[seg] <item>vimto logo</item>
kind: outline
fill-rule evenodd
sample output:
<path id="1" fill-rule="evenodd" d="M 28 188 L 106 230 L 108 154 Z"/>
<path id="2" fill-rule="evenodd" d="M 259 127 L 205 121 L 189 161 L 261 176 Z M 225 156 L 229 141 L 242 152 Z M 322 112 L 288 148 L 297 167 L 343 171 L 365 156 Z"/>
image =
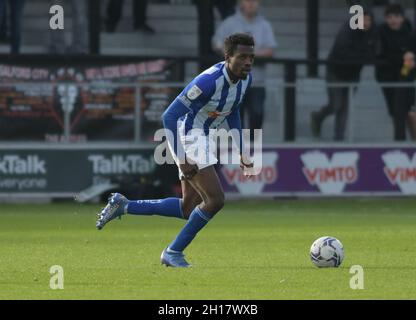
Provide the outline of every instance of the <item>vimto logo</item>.
<path id="1" fill-rule="evenodd" d="M 261 193 L 266 185 L 274 183 L 277 179 L 278 174 L 277 170 L 277 166 L 278 154 L 275 152 L 265 152 L 262 156 L 263 161 L 261 170 L 259 174 L 248 178 L 249 177 L 244 176 L 243 172 L 238 166 L 232 165 L 224 165 L 221 169 L 223 175 L 228 185 L 236 187 L 241 194 L 246 195 L 257 195 Z"/>
<path id="2" fill-rule="evenodd" d="M 308 152 L 301 155 L 301 159 L 304 165 L 303 172 L 308 181 L 312 185 L 316 185 L 321 192 L 325 194 L 341 194 L 344 190 L 346 185 L 355 183 L 358 177 L 357 162 L 359 158 L 359 154 L 356 152 L 340 152 L 334 153 L 331 160 L 328 157 L 325 153 L 318 151 L 311 152 Z"/>
<path id="3" fill-rule="evenodd" d="M 416 194 L 416 154 L 411 158 L 405 153 L 401 151 L 391 151 L 383 154 L 382 157 L 384 164 L 385 164 L 384 171 L 387 177 L 392 185 L 397 185 L 404 194 Z"/>

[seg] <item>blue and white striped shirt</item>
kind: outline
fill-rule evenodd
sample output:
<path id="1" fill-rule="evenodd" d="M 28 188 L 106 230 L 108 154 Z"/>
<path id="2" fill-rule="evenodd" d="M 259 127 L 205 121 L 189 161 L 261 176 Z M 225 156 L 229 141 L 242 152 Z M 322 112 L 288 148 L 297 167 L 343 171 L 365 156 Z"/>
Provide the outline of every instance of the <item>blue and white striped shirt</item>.
<path id="1" fill-rule="evenodd" d="M 225 62 L 220 62 L 198 75 L 194 80 L 189 83 L 168 108 L 163 115 L 163 120 L 165 128 L 170 129 L 176 136 L 178 123 L 185 126 L 185 134 L 194 129 L 202 129 L 205 134 L 209 135 L 209 129 L 215 129 L 227 119 L 230 129 L 238 129 L 240 132 L 240 141 L 242 141 L 241 136 L 241 124 L 240 120 L 239 109 L 245 93 L 250 86 L 252 79 L 251 73 L 245 80 L 241 79 L 235 83 L 232 82 L 227 72 Z M 176 153 L 176 141 L 174 149 Z"/>
<path id="2" fill-rule="evenodd" d="M 246 80 L 239 80 L 236 84 L 231 81 L 227 72 L 224 61 L 215 65 L 198 75 L 181 93 L 177 98 L 180 101 L 191 111 L 179 119 L 185 122 L 185 133 L 192 129 L 203 129 L 206 135 L 209 133 L 209 129 L 213 128 L 215 129 L 234 111 L 238 112 L 239 106 L 251 81 L 251 75 L 248 76 Z"/>

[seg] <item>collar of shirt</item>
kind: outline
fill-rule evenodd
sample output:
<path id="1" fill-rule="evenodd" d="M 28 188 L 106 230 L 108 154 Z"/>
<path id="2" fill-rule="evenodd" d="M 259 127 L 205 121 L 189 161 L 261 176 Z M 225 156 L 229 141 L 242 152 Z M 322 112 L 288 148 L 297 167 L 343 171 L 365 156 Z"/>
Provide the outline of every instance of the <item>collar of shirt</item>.
<path id="1" fill-rule="evenodd" d="M 233 82 L 229 76 L 227 69 L 227 64 L 224 60 L 223 70 L 222 71 L 224 75 L 225 79 L 226 79 L 230 86 L 235 86 L 242 80 L 240 79 L 235 83 Z"/>

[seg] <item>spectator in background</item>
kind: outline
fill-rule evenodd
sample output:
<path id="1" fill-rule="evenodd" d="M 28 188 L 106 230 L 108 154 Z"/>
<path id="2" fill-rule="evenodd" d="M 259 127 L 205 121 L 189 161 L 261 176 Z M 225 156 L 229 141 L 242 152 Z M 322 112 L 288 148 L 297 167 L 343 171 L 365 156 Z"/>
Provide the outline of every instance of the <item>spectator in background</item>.
<path id="1" fill-rule="evenodd" d="M 384 6 L 389 5 L 390 1 L 388 0 L 348 0 L 346 1 L 348 6 L 359 5 L 367 7 L 380 6 Z"/>
<path id="2" fill-rule="evenodd" d="M 4 6 L 3 9 L 4 10 L 0 9 L 0 11 L 2 10 L 0 18 L 1 23 L 0 26 L 0 42 L 7 43 L 9 42 L 7 28 L 7 6 Z"/>
<path id="3" fill-rule="evenodd" d="M 408 53 L 411 49 L 412 35 L 412 27 L 410 22 L 406 19 L 404 9 L 398 4 L 393 4 L 385 8 L 385 21 L 379 28 L 380 49 L 379 58 L 387 63 L 376 67 L 376 77 L 379 82 L 395 82 L 412 81 L 411 74 L 403 69 L 405 60 L 404 59 L 406 54 L 407 59 L 411 58 Z M 388 112 L 393 121 L 394 127 L 394 136 L 396 141 L 405 140 L 406 116 L 409 110 L 411 102 L 403 97 L 409 95 L 411 89 L 407 88 L 381 87 L 386 101 Z"/>
<path id="4" fill-rule="evenodd" d="M 395 140 L 400 141 L 406 140 L 406 123 L 409 130 L 410 136 L 413 141 L 416 141 L 416 117 L 415 94 L 414 87 L 408 87 L 406 88 L 398 88 L 396 95 L 396 104 L 394 121 L 395 133 Z M 401 81 L 411 83 L 415 81 L 416 70 L 415 55 L 413 51 L 407 51 L 403 58 L 403 65 L 400 72 Z M 416 41 L 415 37 L 412 41 Z"/>
<path id="5" fill-rule="evenodd" d="M 358 29 L 354 30 L 350 28 L 349 20 L 342 26 L 337 35 L 335 41 L 328 58 L 327 73 L 326 78 L 328 83 L 337 83 L 344 82 L 355 83 L 359 82 L 360 74 L 363 66 L 374 59 L 376 55 L 377 34 L 374 25 L 372 14 L 367 8 L 364 13 L 364 30 Z M 345 87 L 328 87 L 328 104 L 316 112 L 312 112 L 311 117 L 311 127 L 314 137 L 320 137 L 322 122 L 330 115 L 335 113 L 335 129 L 334 140 L 339 141 L 344 140 L 347 119 L 349 100 L 349 90 Z"/>
<path id="6" fill-rule="evenodd" d="M 222 55 L 223 47 L 223 43 L 225 38 L 235 32 L 243 32 L 251 34 L 254 38 L 255 42 L 255 53 L 256 57 L 272 57 L 277 44 L 271 24 L 259 13 L 260 0 L 239 0 L 239 8 L 235 14 L 227 18 L 218 28 L 212 40 L 212 44 L 215 51 Z M 251 130 L 256 129 L 261 129 L 263 125 L 264 109 L 264 104 L 266 95 L 265 88 L 265 65 L 260 65 L 258 61 L 253 67 L 252 73 L 253 75 L 253 81 L 251 89 L 246 93 L 240 110 L 242 125 L 248 114 L 249 120 L 249 127 Z"/>
<path id="7" fill-rule="evenodd" d="M 10 31 L 11 53 L 14 54 L 20 54 L 21 39 L 22 19 L 23 11 L 25 0 L 9 0 L 10 10 Z M 0 28 L 6 28 L 7 23 L 6 22 L 7 17 L 6 8 L 6 0 L 0 0 Z"/>
<path id="8" fill-rule="evenodd" d="M 63 54 L 67 53 L 78 54 L 86 54 L 89 52 L 88 35 L 88 1 L 82 0 L 52 0 L 50 5 L 61 5 L 64 9 L 65 13 L 65 5 L 69 2 L 71 6 L 72 30 L 72 43 L 70 46 L 69 50 L 67 49 L 63 30 L 50 30 L 50 40 L 49 51 L 53 54 Z"/>
<path id="9" fill-rule="evenodd" d="M 147 17 L 147 10 L 148 0 L 133 0 L 133 24 L 134 30 L 142 31 L 146 33 L 151 34 L 155 33 L 154 29 L 148 25 L 146 21 Z M 123 8 L 124 0 L 110 0 L 107 7 L 107 14 L 105 22 L 106 31 L 112 33 L 116 30 L 119 21 L 121 17 Z"/>
<path id="10" fill-rule="evenodd" d="M 234 14 L 235 14 L 236 5 L 237 1 L 235 0 L 210 0 L 210 1 L 218 10 L 220 14 L 222 20 L 224 20 L 228 17 Z"/>
<path id="11" fill-rule="evenodd" d="M 226 18 L 235 13 L 236 0 L 195 0 L 194 2 L 196 6 L 198 14 L 198 51 L 199 57 L 205 57 L 214 55 L 214 53 L 211 44 L 211 40 L 214 34 L 215 28 L 215 23 L 214 8 L 216 7 L 220 14 L 222 20 L 226 19 Z M 212 61 L 202 61 L 200 64 L 200 70 L 202 71 L 208 68 L 212 65 Z"/>

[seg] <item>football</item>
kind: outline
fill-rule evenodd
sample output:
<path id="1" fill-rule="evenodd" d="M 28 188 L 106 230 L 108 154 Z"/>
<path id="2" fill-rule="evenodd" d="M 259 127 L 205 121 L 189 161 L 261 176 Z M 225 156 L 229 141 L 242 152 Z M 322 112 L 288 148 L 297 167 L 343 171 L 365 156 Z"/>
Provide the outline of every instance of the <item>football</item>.
<path id="1" fill-rule="evenodd" d="M 333 237 L 325 236 L 326 237 L 321 237 L 314 241 L 310 249 L 310 254 L 311 260 L 315 266 L 320 268 L 331 267 L 339 267 L 344 259 L 344 251 L 342 243 L 337 239 Z"/>

